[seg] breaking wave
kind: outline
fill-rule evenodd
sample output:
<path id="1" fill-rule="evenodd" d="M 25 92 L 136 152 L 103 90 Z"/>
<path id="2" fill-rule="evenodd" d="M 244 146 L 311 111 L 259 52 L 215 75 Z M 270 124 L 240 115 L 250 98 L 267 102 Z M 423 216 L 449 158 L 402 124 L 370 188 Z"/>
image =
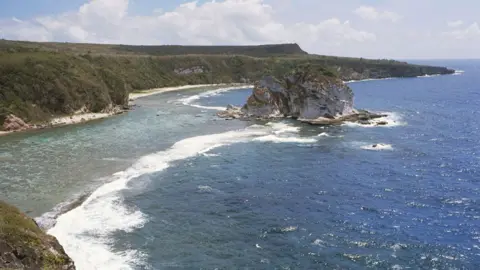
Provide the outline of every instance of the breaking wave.
<path id="1" fill-rule="evenodd" d="M 352 83 L 365 82 L 372 81 L 387 80 L 396 79 L 392 77 L 389 77 L 385 78 L 371 79 L 355 80 L 344 81 L 344 83 L 348 84 Z"/>
<path id="2" fill-rule="evenodd" d="M 370 124 L 363 124 L 355 122 L 347 122 L 343 124 L 344 126 L 355 127 L 365 127 L 369 128 L 376 127 L 390 127 L 403 126 L 408 124 L 405 122 L 400 114 L 393 112 L 379 112 L 380 114 L 384 114 L 388 116 L 371 120 L 370 119 Z"/>
<path id="3" fill-rule="evenodd" d="M 124 232 L 128 233 L 142 227 L 150 218 L 136 208 L 125 203 L 122 191 L 129 189 L 129 182 L 143 175 L 164 170 L 171 166 L 172 162 L 202 155 L 216 148 L 227 145 L 255 140 L 268 141 L 277 143 L 300 142 L 312 142 L 316 141 L 310 138 L 280 137 L 276 134 L 288 131 L 298 130 L 289 124 L 272 123 L 264 126 L 254 125 L 242 130 L 188 138 L 177 142 L 169 149 L 142 157 L 129 168 L 124 171 L 118 172 L 109 177 L 108 181 L 89 195 L 84 195 L 73 201 L 60 205 L 50 212 L 36 219 L 48 229 L 48 233 L 55 236 L 75 262 L 77 269 L 132 269 L 139 266 L 146 266 L 146 255 L 136 250 L 129 250 L 118 252 L 112 249 L 113 234 L 117 232 Z M 203 186 L 200 190 L 206 190 Z"/>
<path id="4" fill-rule="evenodd" d="M 378 151 L 391 150 L 389 151 L 393 150 L 393 149 L 392 145 L 388 144 L 378 143 L 380 144 L 376 144 L 366 145 L 362 146 L 361 148 L 365 150 Z"/>
<path id="5" fill-rule="evenodd" d="M 460 70 L 455 70 L 455 71 L 452 75 L 456 76 L 461 75 L 466 71 Z"/>
<path id="6" fill-rule="evenodd" d="M 293 137 L 283 137 L 275 135 L 266 135 L 268 136 L 264 136 L 257 138 L 255 138 L 254 141 L 266 142 L 281 143 L 314 143 L 318 141 L 313 138 L 309 138 Z"/>
<path id="7" fill-rule="evenodd" d="M 216 110 L 221 111 L 226 109 L 226 107 L 209 106 L 205 106 L 197 104 L 194 104 L 194 102 L 202 98 L 205 98 L 215 96 L 222 93 L 234 90 L 244 89 L 248 89 L 254 87 L 250 85 L 246 86 L 242 86 L 223 88 L 218 89 L 205 92 L 185 98 L 179 100 L 183 105 L 190 106 L 203 109 L 212 110 Z"/>

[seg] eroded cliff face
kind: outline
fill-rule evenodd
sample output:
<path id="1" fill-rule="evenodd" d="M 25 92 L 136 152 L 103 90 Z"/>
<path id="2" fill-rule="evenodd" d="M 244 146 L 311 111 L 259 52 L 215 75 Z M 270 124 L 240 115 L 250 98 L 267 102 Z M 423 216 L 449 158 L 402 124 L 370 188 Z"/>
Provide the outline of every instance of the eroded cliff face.
<path id="1" fill-rule="evenodd" d="M 218 116 L 227 119 L 261 119 L 280 118 L 285 117 L 297 119 L 302 122 L 314 125 L 333 125 L 340 124 L 344 122 L 356 122 L 366 125 L 385 125 L 386 122 L 378 120 L 388 115 L 372 113 L 364 110 L 358 111 L 354 109 L 354 95 L 352 90 L 343 81 L 326 70 L 322 68 L 304 68 L 298 68 L 293 72 L 286 75 L 281 81 L 272 76 L 267 76 L 255 83 L 252 94 L 247 100 L 246 104 L 241 108 L 229 105 L 226 110 L 218 113 Z"/>
<path id="2" fill-rule="evenodd" d="M 353 91 L 338 78 L 309 70 L 302 70 L 287 75 L 281 81 L 271 76 L 265 77 L 256 83 L 253 92 L 242 109 L 243 113 L 249 116 L 256 117 L 290 117 L 302 119 L 315 119 L 320 117 L 333 118 L 351 114 L 355 112 L 353 105 Z"/>
<path id="3" fill-rule="evenodd" d="M 46 234 L 38 227 L 34 220 L 22 213 L 16 208 L 0 201 L 0 269 L 29 269 L 36 270 L 40 269 L 59 270 L 75 270 L 75 266 L 55 237 Z"/>

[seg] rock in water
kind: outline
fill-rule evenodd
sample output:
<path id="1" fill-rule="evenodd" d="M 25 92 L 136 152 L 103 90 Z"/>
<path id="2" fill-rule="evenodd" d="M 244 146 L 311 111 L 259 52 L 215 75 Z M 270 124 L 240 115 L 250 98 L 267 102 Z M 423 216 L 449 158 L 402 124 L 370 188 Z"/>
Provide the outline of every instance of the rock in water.
<path id="1" fill-rule="evenodd" d="M 3 129 L 6 131 L 19 131 L 27 129 L 31 127 L 27 124 L 20 118 L 12 114 L 9 114 L 5 119 L 3 125 Z"/>
<path id="2" fill-rule="evenodd" d="M 0 201 L 0 269 L 40 269 L 63 270 L 75 270 L 74 262 L 68 256 L 55 237 L 46 234 L 38 227 L 34 220 L 22 213 L 16 208 Z"/>
<path id="3" fill-rule="evenodd" d="M 290 116 L 294 118 L 305 119 L 315 119 L 321 117 L 332 119 L 336 117 L 347 115 L 354 113 L 353 104 L 353 91 L 337 77 L 322 71 L 314 71 L 311 69 L 305 69 L 291 73 L 285 76 L 284 80 L 278 80 L 271 76 L 265 77 L 256 83 L 252 94 L 248 99 L 242 110 L 245 114 L 249 116 L 265 118 Z"/>
<path id="4" fill-rule="evenodd" d="M 290 117 L 309 124 L 316 125 L 329 125 L 340 124 L 347 121 L 368 125 L 373 124 L 370 120 L 387 116 L 385 115 L 371 113 L 367 111 L 356 111 L 353 106 L 354 95 L 352 90 L 341 80 L 332 73 L 320 67 L 308 67 L 301 67 L 294 71 L 284 76 L 283 80 L 279 80 L 272 76 L 267 76 L 255 83 L 252 95 L 248 98 L 246 103 L 241 109 L 233 106 L 228 106 L 227 110 L 217 113 L 219 117 L 230 119 L 262 119 L 286 117 Z"/>
<path id="5" fill-rule="evenodd" d="M 217 113 L 218 116 L 222 118 L 224 118 L 228 120 L 236 119 L 240 119 L 244 117 L 244 113 L 242 111 L 240 107 L 236 107 L 232 105 L 228 105 L 225 111 L 221 111 Z"/>

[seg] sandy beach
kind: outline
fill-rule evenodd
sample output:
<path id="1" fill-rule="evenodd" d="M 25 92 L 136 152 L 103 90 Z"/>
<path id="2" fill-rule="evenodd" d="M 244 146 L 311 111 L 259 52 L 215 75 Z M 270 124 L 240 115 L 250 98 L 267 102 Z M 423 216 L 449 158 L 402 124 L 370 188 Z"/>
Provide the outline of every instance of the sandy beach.
<path id="1" fill-rule="evenodd" d="M 174 87 L 158 88 L 146 90 L 135 93 L 131 93 L 129 96 L 129 100 L 131 101 L 144 97 L 159 94 L 168 92 L 184 90 L 201 88 L 206 87 L 218 87 L 231 86 L 242 85 L 244 84 L 235 83 L 231 83 L 229 84 L 211 84 L 193 85 L 189 85 Z"/>
<path id="2" fill-rule="evenodd" d="M 100 119 L 108 117 L 114 115 L 113 113 L 82 113 L 84 114 L 80 114 L 69 116 L 55 118 L 50 121 L 51 126 L 65 125 L 74 124 L 88 121 Z"/>

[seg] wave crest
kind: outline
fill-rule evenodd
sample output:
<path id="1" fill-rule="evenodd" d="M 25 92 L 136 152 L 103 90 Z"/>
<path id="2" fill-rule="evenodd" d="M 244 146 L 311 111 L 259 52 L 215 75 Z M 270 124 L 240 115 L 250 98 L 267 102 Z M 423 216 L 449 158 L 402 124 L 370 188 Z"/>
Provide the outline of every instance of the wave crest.
<path id="1" fill-rule="evenodd" d="M 185 98 L 178 100 L 180 102 L 184 105 L 203 109 L 212 110 L 216 110 L 221 111 L 226 110 L 226 107 L 209 106 L 205 106 L 192 103 L 202 98 L 205 98 L 215 96 L 222 93 L 234 90 L 245 89 L 251 88 L 254 86 L 249 85 L 247 86 L 242 86 L 223 88 L 218 89 L 205 92 Z"/>
<path id="2" fill-rule="evenodd" d="M 167 169 L 172 162 L 202 155 L 216 148 L 227 145 L 255 140 L 283 143 L 293 142 L 310 143 L 315 142 L 314 138 L 278 137 L 279 133 L 299 131 L 296 127 L 283 123 L 273 123 L 265 126 L 254 125 L 242 130 L 232 131 L 209 135 L 193 137 L 179 141 L 168 149 L 142 157 L 129 168 L 123 171 L 113 174 L 106 183 L 87 196 L 70 207 L 66 210 L 54 211 L 39 218 L 49 228 L 48 233 L 55 236 L 75 262 L 78 269 L 95 269 L 99 267 L 107 269 L 131 269 L 137 266 L 145 266 L 145 259 L 147 255 L 134 250 L 129 250 L 118 252 L 112 249 L 113 234 L 119 231 L 131 232 L 144 226 L 149 219 L 141 210 L 126 203 L 122 191 L 129 189 L 129 182 L 145 174 L 157 172 Z M 199 190 L 208 190 L 208 187 L 200 187 Z"/>

